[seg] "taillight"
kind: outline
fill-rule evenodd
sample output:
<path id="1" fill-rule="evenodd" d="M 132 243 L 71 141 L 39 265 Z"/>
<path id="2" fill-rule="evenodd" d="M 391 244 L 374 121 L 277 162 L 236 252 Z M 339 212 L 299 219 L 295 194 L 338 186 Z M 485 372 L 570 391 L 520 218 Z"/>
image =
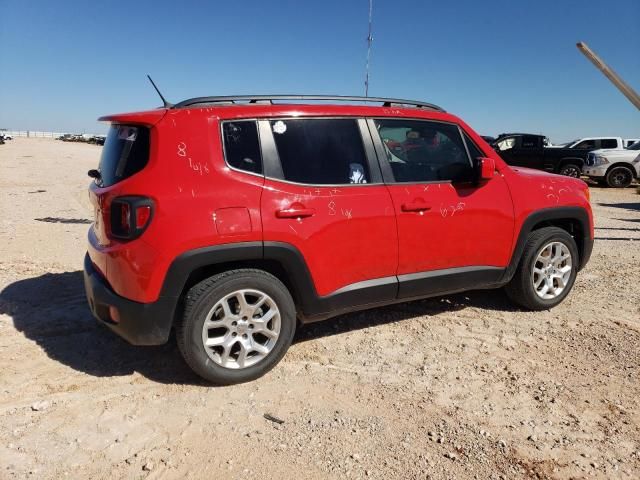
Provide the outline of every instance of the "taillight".
<path id="1" fill-rule="evenodd" d="M 146 197 L 131 196 L 125 197 L 117 197 L 111 203 L 111 236 L 119 239 L 128 240 L 132 240 L 139 237 L 147 228 L 152 218 L 153 214 L 154 205 L 152 200 Z"/>

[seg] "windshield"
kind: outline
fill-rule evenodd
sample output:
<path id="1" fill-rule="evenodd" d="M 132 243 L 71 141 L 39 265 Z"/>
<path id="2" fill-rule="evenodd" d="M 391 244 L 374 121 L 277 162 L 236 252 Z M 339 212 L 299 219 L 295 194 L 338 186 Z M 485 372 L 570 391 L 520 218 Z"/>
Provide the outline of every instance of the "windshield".
<path id="1" fill-rule="evenodd" d="M 640 141 L 636 142 L 627 148 L 629 150 L 640 150 Z"/>

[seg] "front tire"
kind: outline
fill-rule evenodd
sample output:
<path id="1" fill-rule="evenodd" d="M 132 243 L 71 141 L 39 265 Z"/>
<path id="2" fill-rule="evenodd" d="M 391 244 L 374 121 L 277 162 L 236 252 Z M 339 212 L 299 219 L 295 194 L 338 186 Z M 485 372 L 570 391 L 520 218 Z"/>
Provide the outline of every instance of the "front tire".
<path id="1" fill-rule="evenodd" d="M 622 166 L 612 167 L 607 173 L 606 176 L 606 181 L 607 185 L 613 188 L 625 188 L 630 186 L 633 180 L 634 175 L 630 169 L 626 167 Z"/>
<path id="2" fill-rule="evenodd" d="M 533 231 L 528 238 L 515 274 L 505 288 L 506 293 L 513 302 L 526 309 L 535 311 L 550 309 L 561 303 L 571 290 L 574 284 L 579 264 L 579 255 L 575 241 L 566 231 L 556 227 L 547 227 Z"/>
<path id="3" fill-rule="evenodd" d="M 292 341 L 296 325 L 296 314 L 293 299 L 284 284 L 274 276 L 261 270 L 240 269 L 221 273 L 204 280 L 192 287 L 186 297 L 184 314 L 176 329 L 178 346 L 185 360 L 195 373 L 213 384 L 226 385 L 241 383 L 253 380 L 265 374 L 279 362 L 286 352 Z"/>

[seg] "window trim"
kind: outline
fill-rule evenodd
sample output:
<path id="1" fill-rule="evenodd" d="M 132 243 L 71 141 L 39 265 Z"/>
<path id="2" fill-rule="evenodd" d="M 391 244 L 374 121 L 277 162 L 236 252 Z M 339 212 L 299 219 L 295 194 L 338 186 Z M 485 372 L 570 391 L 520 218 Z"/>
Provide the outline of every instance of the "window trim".
<path id="1" fill-rule="evenodd" d="M 379 186 L 385 184 L 376 154 L 375 149 L 370 133 L 367 128 L 366 121 L 363 117 L 353 116 L 288 116 L 278 116 L 258 119 L 258 129 L 261 134 L 260 139 L 262 146 L 261 150 L 263 154 L 263 170 L 267 179 L 293 185 L 310 186 L 321 188 L 328 187 L 358 187 Z M 356 122 L 362 143 L 363 150 L 371 178 L 369 183 L 354 184 L 350 183 L 326 184 L 297 182 L 285 179 L 279 155 L 271 127 L 269 122 L 280 120 L 319 120 L 352 120 Z"/>
<path id="2" fill-rule="evenodd" d="M 477 144 L 466 131 L 465 131 L 458 125 L 459 130 L 467 151 L 467 154 L 470 159 L 472 163 L 472 168 L 476 168 L 477 166 L 475 162 L 478 158 L 487 158 L 485 153 Z M 474 159 L 471 155 L 467 140 L 467 138 L 477 151 L 481 153 L 481 156 Z"/>
<path id="3" fill-rule="evenodd" d="M 265 158 L 263 150 L 262 143 L 260 136 L 259 119 L 255 118 L 239 118 L 235 119 L 227 119 L 219 121 L 219 129 L 220 139 L 222 146 L 223 159 L 226 166 L 233 171 L 254 176 L 261 178 L 265 178 Z M 243 122 L 248 122 L 253 121 L 256 125 L 258 140 L 258 147 L 260 151 L 262 167 L 262 173 L 253 172 L 235 167 L 230 164 L 227 157 L 227 152 L 224 134 L 224 123 Z"/>
<path id="4" fill-rule="evenodd" d="M 471 168 L 475 168 L 474 162 L 471 158 L 465 142 L 462 128 L 458 124 L 454 122 L 432 119 L 408 117 L 367 117 L 366 120 L 374 145 L 378 161 L 385 184 L 390 185 L 409 185 L 413 184 L 417 185 L 440 184 L 453 184 L 452 180 L 411 181 L 405 182 L 396 181 L 389 162 L 383 161 L 386 157 L 385 148 L 376 126 L 375 120 L 400 120 L 418 121 L 444 124 L 456 127 L 460 136 L 463 145 Z M 456 182 L 456 184 L 473 184 L 473 180 L 472 181 Z M 476 146 L 479 151 L 483 153 L 483 150 Z"/>

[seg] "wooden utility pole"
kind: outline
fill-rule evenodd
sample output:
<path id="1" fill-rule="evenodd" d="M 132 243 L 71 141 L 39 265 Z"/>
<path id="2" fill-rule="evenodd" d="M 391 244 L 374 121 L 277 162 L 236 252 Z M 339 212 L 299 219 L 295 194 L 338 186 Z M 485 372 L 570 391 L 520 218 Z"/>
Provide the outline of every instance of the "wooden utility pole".
<path id="1" fill-rule="evenodd" d="M 640 96 L 627 84 L 603 61 L 583 42 L 577 42 L 577 47 L 594 65 L 597 68 L 623 93 L 636 108 L 640 109 Z"/>

